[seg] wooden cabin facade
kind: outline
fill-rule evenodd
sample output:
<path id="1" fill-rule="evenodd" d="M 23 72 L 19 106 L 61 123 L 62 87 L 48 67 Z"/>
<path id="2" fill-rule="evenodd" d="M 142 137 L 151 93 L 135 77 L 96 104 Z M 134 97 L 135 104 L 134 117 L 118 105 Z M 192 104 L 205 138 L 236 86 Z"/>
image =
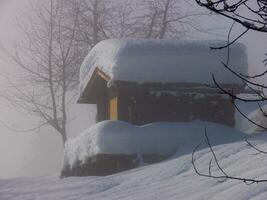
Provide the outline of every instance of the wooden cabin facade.
<path id="1" fill-rule="evenodd" d="M 216 80 L 224 89 L 232 91 L 236 94 L 243 92 L 244 88 L 243 82 L 226 69 L 222 67 L 221 61 L 227 59 L 227 51 L 210 51 L 210 46 L 222 46 L 224 43 L 220 41 L 188 41 L 166 40 L 110 39 L 99 43 L 92 49 L 86 58 L 81 68 L 81 74 L 80 95 L 78 103 L 97 104 L 97 121 L 110 120 L 121 120 L 137 125 L 141 125 L 153 122 L 165 121 L 172 122 L 185 122 L 194 120 L 198 120 L 215 122 L 231 126 L 235 125 L 234 115 L 235 109 L 228 95 L 220 94 L 219 90 L 205 86 L 208 84 L 214 84 L 212 75 L 216 76 Z M 243 44 L 234 44 L 231 49 L 232 56 L 229 64 L 233 70 L 243 74 L 247 74 L 247 56 Z"/>
<path id="2" fill-rule="evenodd" d="M 107 86 L 110 79 L 106 74 L 99 69 L 96 68 L 89 83 L 87 85 L 83 94 L 79 99 L 79 103 L 96 104 L 97 106 L 97 120 L 98 122 L 106 120 L 122 120 L 137 125 L 143 125 L 149 123 L 162 121 L 173 122 L 186 122 L 196 120 L 215 122 L 234 127 L 235 123 L 234 116 L 235 109 L 228 95 L 222 94 L 216 89 L 210 88 L 204 85 L 194 84 L 161 84 L 153 83 L 142 84 L 120 81 L 115 82 L 109 87 Z M 240 93 L 243 88 L 236 85 L 223 85 L 223 87 L 228 88 L 235 91 L 235 93 Z"/>

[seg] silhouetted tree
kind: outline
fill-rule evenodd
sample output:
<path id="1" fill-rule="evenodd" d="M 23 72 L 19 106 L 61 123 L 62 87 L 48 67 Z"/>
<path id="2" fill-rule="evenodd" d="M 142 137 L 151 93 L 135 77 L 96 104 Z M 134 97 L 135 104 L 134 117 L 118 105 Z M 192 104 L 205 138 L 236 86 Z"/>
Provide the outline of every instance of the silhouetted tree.
<path id="1" fill-rule="evenodd" d="M 78 84 L 77 76 L 82 58 L 79 52 L 79 45 L 74 39 L 76 36 L 78 29 L 77 23 L 80 9 L 80 3 L 75 10 L 75 14 L 72 19 L 65 20 L 64 16 L 68 11 L 64 6 L 64 0 L 50 0 L 42 4 L 30 4 L 29 13 L 28 17 L 20 21 L 20 25 L 23 35 L 16 44 L 14 49 L 15 53 L 5 50 L 10 59 L 19 69 L 19 81 L 14 81 L 15 77 L 9 80 L 12 90 L 5 94 L 5 98 L 20 111 L 26 114 L 37 116 L 40 120 L 40 124 L 34 129 L 38 129 L 43 126 L 49 125 L 55 129 L 61 136 L 64 144 L 67 139 L 66 125 L 68 120 L 66 108 L 72 98 L 67 94 Z"/>
<path id="2" fill-rule="evenodd" d="M 134 1 L 130 0 L 50 0 L 32 3 L 27 11 L 28 15 L 25 19 L 19 19 L 19 24 L 22 34 L 14 49 L 5 51 L 11 60 L 21 70 L 17 71 L 20 75 L 18 82 L 14 77 L 8 78 L 13 90 L 5 94 L 5 98 L 14 106 L 25 114 L 37 116 L 40 121 L 40 125 L 29 130 L 36 130 L 43 126 L 48 125 L 52 127 L 61 135 L 64 144 L 67 139 L 67 133 L 66 126 L 69 120 L 67 110 L 68 105 L 73 101 L 73 89 L 76 89 L 79 82 L 79 69 L 82 62 L 89 50 L 99 42 L 105 39 L 112 38 L 132 37 L 155 38 L 177 38 L 186 37 L 187 33 L 200 29 L 196 16 L 205 15 L 204 13 L 184 11 L 179 3 L 183 1 L 171 0 L 138 0 Z"/>

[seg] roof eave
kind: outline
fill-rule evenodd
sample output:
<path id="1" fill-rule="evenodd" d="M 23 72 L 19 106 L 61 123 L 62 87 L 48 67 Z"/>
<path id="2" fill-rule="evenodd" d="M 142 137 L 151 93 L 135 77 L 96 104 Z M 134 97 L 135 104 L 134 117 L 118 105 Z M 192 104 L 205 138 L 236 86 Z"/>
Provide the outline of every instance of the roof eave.
<path id="1" fill-rule="evenodd" d="M 86 85 L 82 92 L 81 92 L 79 97 L 77 101 L 77 103 L 82 104 L 87 103 L 91 104 L 95 104 L 96 103 L 95 100 L 96 96 L 95 98 L 94 92 L 92 92 L 95 85 L 98 79 L 100 78 L 107 82 L 111 79 L 110 78 L 107 74 L 97 67 L 96 67 L 92 75 Z"/>

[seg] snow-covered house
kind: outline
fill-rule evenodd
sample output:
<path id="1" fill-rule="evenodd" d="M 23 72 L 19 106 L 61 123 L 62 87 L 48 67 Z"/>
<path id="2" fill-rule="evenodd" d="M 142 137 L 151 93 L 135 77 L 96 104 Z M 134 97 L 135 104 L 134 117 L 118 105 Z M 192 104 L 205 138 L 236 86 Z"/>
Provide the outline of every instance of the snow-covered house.
<path id="1" fill-rule="evenodd" d="M 113 39 L 103 41 L 98 44 L 90 51 L 81 68 L 80 75 L 80 95 L 78 101 L 80 103 L 97 104 L 97 121 L 110 120 L 120 120 L 139 125 L 160 121 L 184 121 L 199 120 L 210 121 L 225 124 L 230 126 L 234 126 L 234 108 L 230 100 L 226 95 L 220 94 L 218 90 L 211 87 L 207 87 L 207 85 L 214 85 L 212 78 L 212 73 L 219 84 L 226 89 L 230 89 L 236 93 L 240 93 L 244 88 L 242 81 L 222 66 L 222 62 L 226 62 L 227 58 L 227 49 L 219 50 L 210 50 L 211 46 L 215 47 L 225 45 L 224 41 L 199 41 L 157 40 L 133 39 Z M 242 44 L 231 44 L 229 64 L 234 71 L 246 75 L 248 67 L 245 49 Z"/>

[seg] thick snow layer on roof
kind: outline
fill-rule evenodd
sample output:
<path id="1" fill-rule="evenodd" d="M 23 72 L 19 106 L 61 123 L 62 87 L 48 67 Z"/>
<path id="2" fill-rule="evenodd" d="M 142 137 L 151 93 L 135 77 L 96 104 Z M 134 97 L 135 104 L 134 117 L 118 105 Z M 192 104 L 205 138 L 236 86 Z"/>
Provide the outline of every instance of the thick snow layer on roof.
<path id="1" fill-rule="evenodd" d="M 173 155 L 182 148 L 183 149 L 189 148 L 191 150 L 203 139 L 205 127 L 208 129 L 211 134 L 211 138 L 216 137 L 216 141 L 224 142 L 226 137 L 232 139 L 243 134 L 231 128 L 221 125 L 213 123 L 205 122 L 175 123 L 177 122 L 159 122 L 141 126 L 135 126 L 125 122 L 119 121 L 105 121 L 97 124 L 87 130 L 76 138 L 68 140 L 65 146 L 65 154 L 64 161 L 65 165 L 72 166 L 78 163 L 85 161 L 90 157 L 100 154 L 131 155 L 137 155 L 150 154 L 168 156 Z"/>
<path id="2" fill-rule="evenodd" d="M 176 40 L 166 40 L 124 39 L 110 39 L 98 43 L 89 53 L 82 65 L 80 72 L 80 88 L 82 93 L 84 89 L 91 77 L 94 71 L 97 67 L 110 77 L 110 82 L 117 81 L 125 81 L 139 83 L 193 83 L 208 84 L 213 83 L 212 78 L 213 73 L 219 83 L 236 84 L 242 84 L 242 82 L 223 67 L 222 62 L 226 62 L 227 58 L 227 49 L 219 50 L 211 50 L 210 47 L 216 47 L 226 45 L 225 41 L 198 41 L 190 40 L 186 41 Z M 229 64 L 234 70 L 243 74 L 247 74 L 247 70 L 248 66 L 246 53 L 244 45 L 238 43 L 231 45 L 230 53 L 230 60 Z"/>

